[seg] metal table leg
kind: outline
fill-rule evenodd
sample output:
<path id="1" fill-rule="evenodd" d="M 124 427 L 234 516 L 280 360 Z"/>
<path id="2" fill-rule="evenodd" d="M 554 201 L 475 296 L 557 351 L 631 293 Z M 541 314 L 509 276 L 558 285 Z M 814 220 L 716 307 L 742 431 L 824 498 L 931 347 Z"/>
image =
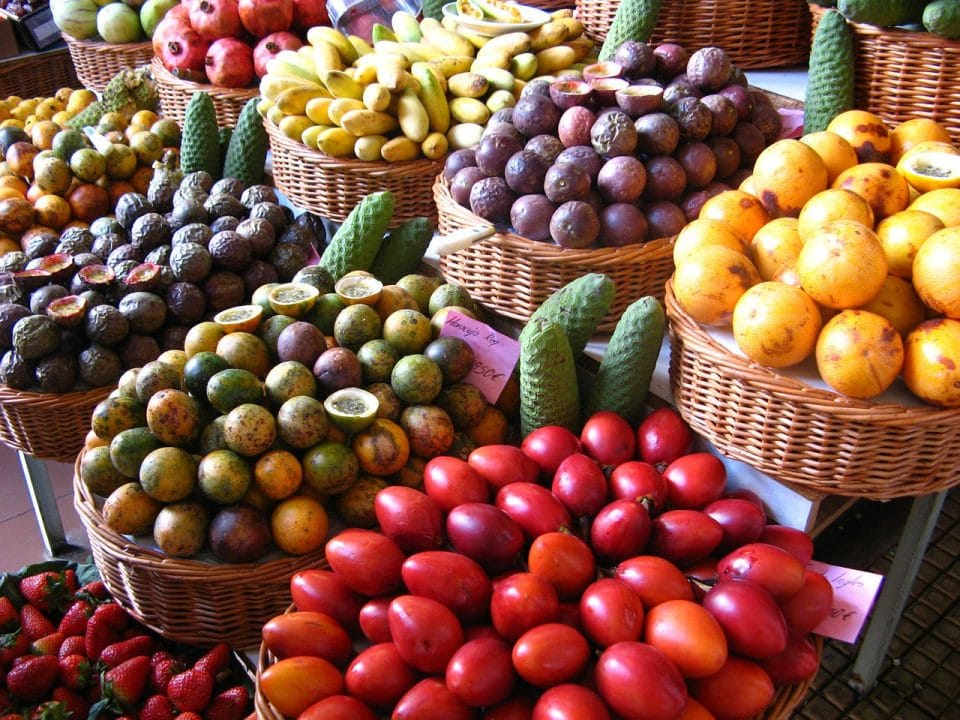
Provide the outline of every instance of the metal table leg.
<path id="1" fill-rule="evenodd" d="M 900 538 L 889 570 L 887 574 L 851 672 L 850 686 L 862 693 L 869 691 L 875 682 L 907 601 L 947 494 L 947 489 L 936 493 L 922 495 L 913 499 L 911 509 Z"/>
<path id="2" fill-rule="evenodd" d="M 45 462 L 18 450 L 23 474 L 38 523 L 47 555 L 53 557 L 68 546 L 57 504 Z"/>

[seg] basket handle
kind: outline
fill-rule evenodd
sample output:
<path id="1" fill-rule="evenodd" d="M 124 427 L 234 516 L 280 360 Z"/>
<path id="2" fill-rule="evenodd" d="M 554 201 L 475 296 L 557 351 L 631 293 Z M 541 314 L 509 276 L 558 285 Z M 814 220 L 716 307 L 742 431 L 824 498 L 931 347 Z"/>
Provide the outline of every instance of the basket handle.
<path id="1" fill-rule="evenodd" d="M 446 235 L 435 238 L 433 242 L 433 248 L 438 256 L 444 256 L 464 249 L 476 242 L 492 236 L 496 230 L 493 225 L 479 225 L 460 229 Z"/>

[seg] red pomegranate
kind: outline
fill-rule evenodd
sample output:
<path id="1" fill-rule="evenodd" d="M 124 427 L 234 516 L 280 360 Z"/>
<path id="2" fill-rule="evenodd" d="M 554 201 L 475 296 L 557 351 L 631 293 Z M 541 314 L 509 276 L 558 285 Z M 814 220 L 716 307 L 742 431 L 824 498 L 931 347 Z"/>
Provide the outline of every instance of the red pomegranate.
<path id="1" fill-rule="evenodd" d="M 229 88 L 243 88 L 249 86 L 254 78 L 253 49 L 247 44 L 235 38 L 222 38 L 211 43 L 205 59 L 205 68 L 208 79 L 213 85 Z"/>
<path id="2" fill-rule="evenodd" d="M 239 16 L 244 28 L 257 38 L 262 38 L 272 33 L 289 30 L 292 24 L 294 15 L 294 0 L 239 0 Z"/>
<path id="3" fill-rule="evenodd" d="M 189 18 L 184 9 L 184 12 L 175 14 L 171 12 L 166 15 L 158 24 L 151 39 L 154 55 L 162 57 L 162 49 L 172 35 L 185 29 L 190 29 Z M 175 9 L 179 9 L 183 7 L 178 5 Z"/>
<path id="4" fill-rule="evenodd" d="M 196 73 L 204 71 L 204 59 L 209 48 L 210 43 L 195 30 L 189 27 L 183 27 L 178 30 L 172 31 L 166 38 L 158 54 L 164 67 L 172 73 L 190 71 Z"/>
<path id="5" fill-rule="evenodd" d="M 281 31 L 264 36 L 255 46 L 253 52 L 253 57 L 255 73 L 259 77 L 263 77 L 267 72 L 266 68 L 267 62 L 283 50 L 298 50 L 303 44 L 302 40 L 291 32 Z"/>
<path id="6" fill-rule="evenodd" d="M 237 0 L 195 0 L 190 5 L 189 14 L 191 26 L 204 38 L 211 41 L 228 37 L 236 37 L 241 33 L 242 29 Z"/>
<path id="7" fill-rule="evenodd" d="M 326 4 L 326 0 L 293 0 L 294 9 L 293 22 L 294 29 L 300 32 L 304 33 L 311 27 L 330 24 Z"/>

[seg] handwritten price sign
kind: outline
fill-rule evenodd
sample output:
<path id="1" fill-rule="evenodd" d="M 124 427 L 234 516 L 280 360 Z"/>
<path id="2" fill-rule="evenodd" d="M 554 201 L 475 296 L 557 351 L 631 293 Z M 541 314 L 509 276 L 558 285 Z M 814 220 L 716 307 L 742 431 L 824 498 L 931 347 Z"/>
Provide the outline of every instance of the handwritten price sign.
<path id="1" fill-rule="evenodd" d="M 518 342 L 496 331 L 486 324 L 451 310 L 448 314 L 440 333 L 440 337 L 451 336 L 462 338 L 472 348 L 475 360 L 473 370 L 463 381 L 474 385 L 481 391 L 488 402 L 495 403 L 509 379 L 518 360 L 520 350 Z"/>
<path id="2" fill-rule="evenodd" d="M 830 565 L 816 561 L 810 561 L 808 568 L 823 575 L 830 583 L 834 591 L 833 607 L 830 614 L 814 631 L 818 634 L 849 643 L 854 643 L 867 618 L 875 600 L 883 579 L 882 575 Z"/>

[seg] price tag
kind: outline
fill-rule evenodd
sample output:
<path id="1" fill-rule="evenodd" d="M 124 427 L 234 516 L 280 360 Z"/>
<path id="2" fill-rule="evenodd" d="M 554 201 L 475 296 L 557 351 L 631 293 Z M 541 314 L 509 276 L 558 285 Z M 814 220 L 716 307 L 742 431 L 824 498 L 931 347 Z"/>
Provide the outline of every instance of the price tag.
<path id="1" fill-rule="evenodd" d="M 803 132 L 803 123 L 804 115 L 803 110 L 788 108 L 781 108 L 778 111 L 782 121 L 782 128 L 780 136 L 781 139 L 788 138 L 798 138 L 802 136 Z"/>
<path id="2" fill-rule="evenodd" d="M 855 643 L 876 599 L 884 576 L 869 572 L 845 568 L 814 561 L 810 561 L 808 568 L 823 575 L 830 583 L 834 590 L 833 606 L 829 615 L 813 632 L 823 636 L 850 643 Z"/>
<path id="3" fill-rule="evenodd" d="M 520 347 L 518 342 L 496 331 L 486 324 L 451 310 L 447 316 L 440 333 L 441 337 L 450 336 L 459 337 L 468 343 L 473 350 L 475 359 L 473 371 L 463 380 L 479 388 L 488 402 L 495 403 L 510 377 L 519 358 Z"/>

